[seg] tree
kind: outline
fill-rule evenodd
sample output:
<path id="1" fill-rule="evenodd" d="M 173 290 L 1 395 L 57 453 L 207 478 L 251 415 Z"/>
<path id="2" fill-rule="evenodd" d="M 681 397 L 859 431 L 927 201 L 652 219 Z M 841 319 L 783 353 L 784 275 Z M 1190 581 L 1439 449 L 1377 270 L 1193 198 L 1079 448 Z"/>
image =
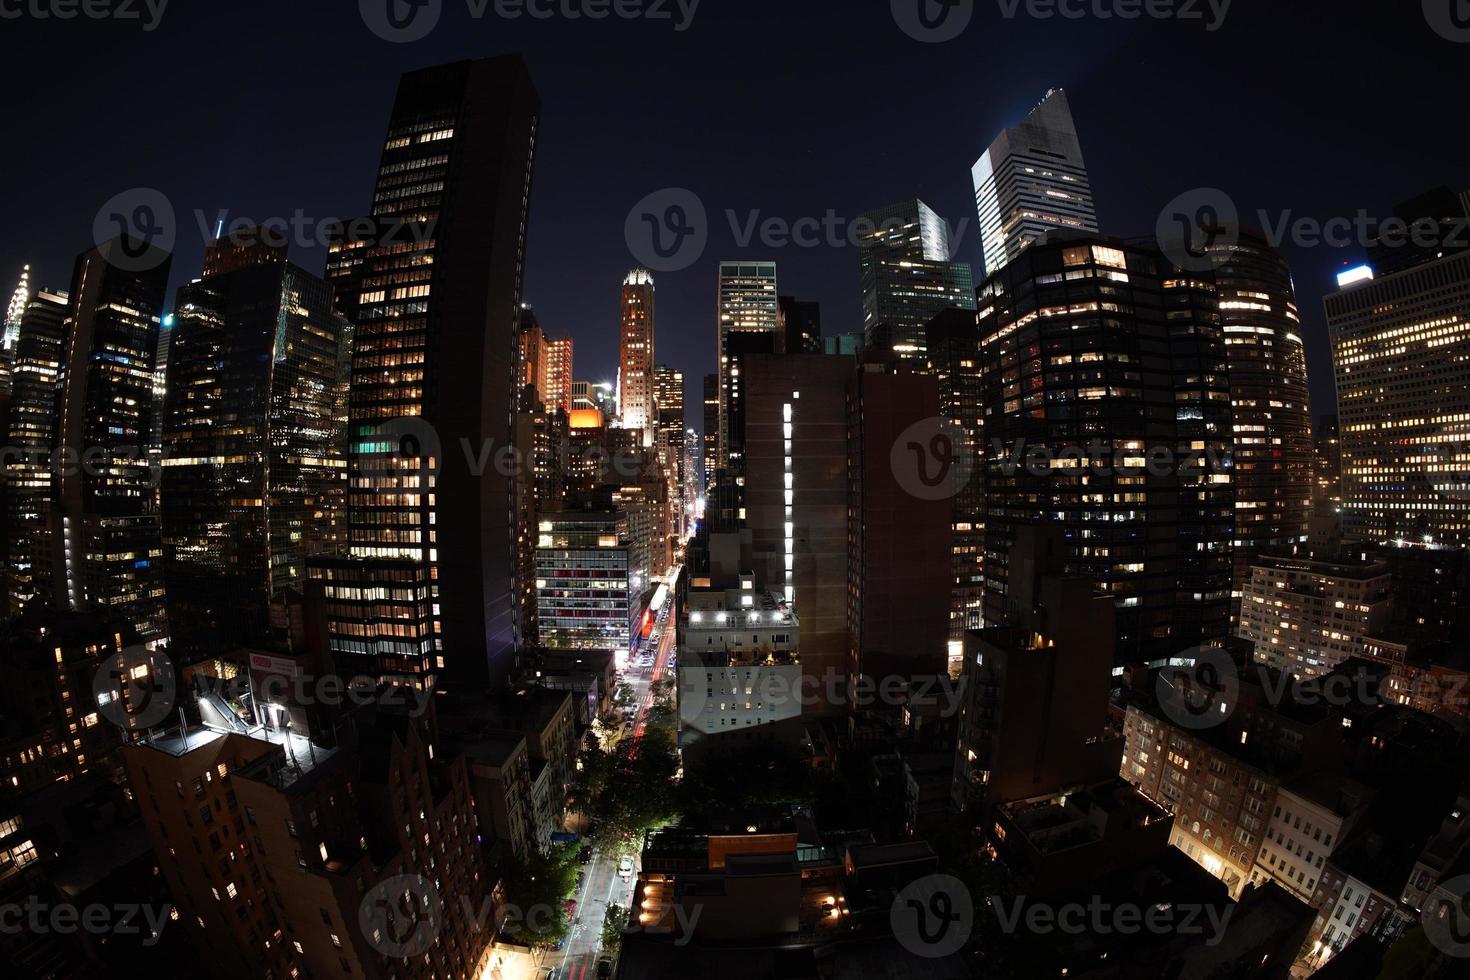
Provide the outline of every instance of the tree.
<path id="1" fill-rule="evenodd" d="M 610 851 L 626 851 L 636 846 L 647 831 L 673 818 L 678 812 L 674 778 L 677 772 L 678 764 L 671 734 L 659 728 L 648 728 L 641 739 L 623 741 L 609 754 L 610 770 L 608 778 L 597 793 L 589 809 L 596 825 L 593 836 L 599 846 Z"/>
<path id="2" fill-rule="evenodd" d="M 548 851 L 535 853 L 525 861 L 513 864 L 507 868 L 505 883 L 508 915 L 504 932 L 519 942 L 534 948 L 549 949 L 556 947 L 567 937 L 570 924 L 564 901 L 575 891 L 578 866 L 575 844 L 552 845 Z"/>
<path id="3" fill-rule="evenodd" d="M 629 923 L 629 909 L 615 903 L 610 903 L 606 909 L 601 937 L 601 947 L 603 952 L 610 957 L 616 958 L 620 952 L 623 930 Z"/>

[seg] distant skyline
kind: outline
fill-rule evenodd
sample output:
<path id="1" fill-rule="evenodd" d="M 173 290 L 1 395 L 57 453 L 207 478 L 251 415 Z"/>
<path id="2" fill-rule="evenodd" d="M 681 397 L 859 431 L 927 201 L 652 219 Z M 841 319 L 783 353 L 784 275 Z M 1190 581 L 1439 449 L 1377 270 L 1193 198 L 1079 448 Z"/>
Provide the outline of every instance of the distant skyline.
<path id="1" fill-rule="evenodd" d="M 371 34 L 352 3 L 330 10 L 281 2 L 239 10 L 174 0 L 155 31 L 113 21 L 6 20 L 0 80 L 24 101 L 9 121 L 13 140 L 34 145 L 9 157 L 0 196 L 9 233 L 0 244 L 0 279 L 7 293 L 27 263 L 33 287 L 66 288 L 76 256 L 92 244 L 93 217 L 110 196 L 139 186 L 161 190 L 175 209 L 179 233 L 168 296 L 199 272 L 204 245 L 218 218 L 356 218 L 368 200 L 399 73 L 443 61 L 523 51 L 544 104 L 529 230 L 526 294 L 549 335 L 575 338 L 577 378 L 612 381 L 616 375 L 619 286 L 636 261 L 623 237 L 632 204 L 663 188 L 686 187 L 698 194 L 710 217 L 710 241 L 696 265 L 660 274 L 656 360 L 685 372 L 687 424 L 702 429 L 700 379 L 715 369 L 716 270 L 721 259 L 774 260 L 783 293 L 822 303 L 826 334 L 861 331 L 861 296 L 856 248 L 739 247 L 738 230 L 753 220 L 851 219 L 891 201 L 920 196 L 960 231 L 956 259 L 983 268 L 969 168 L 1004 126 L 1013 125 L 1053 87 L 1066 88 L 1087 157 L 1101 230 L 1121 237 L 1151 236 L 1160 211 L 1175 196 L 1202 186 L 1225 189 L 1248 224 L 1258 218 L 1387 216 L 1393 203 L 1434 185 L 1470 188 L 1470 132 L 1447 124 L 1441 102 L 1423 93 L 1455 91 L 1467 49 L 1435 34 L 1413 3 L 1393 10 L 1335 7 L 1331 14 L 1264 3 L 1235 3 L 1218 31 L 1180 22 L 1003 19 L 992 5 L 980 4 L 966 33 L 945 44 L 919 44 L 896 27 L 887 4 L 702 3 L 686 31 L 653 21 L 471 20 L 461 4 L 446 4 L 440 26 L 421 42 L 393 45 Z M 1322 303 L 1337 270 L 1362 258 L 1358 249 L 1285 246 L 1294 276 L 1309 350 L 1314 414 L 1332 410 L 1332 371 Z M 319 274 L 325 249 L 292 247 L 292 260 Z M 1354 69 L 1345 51 L 1369 52 Z"/>

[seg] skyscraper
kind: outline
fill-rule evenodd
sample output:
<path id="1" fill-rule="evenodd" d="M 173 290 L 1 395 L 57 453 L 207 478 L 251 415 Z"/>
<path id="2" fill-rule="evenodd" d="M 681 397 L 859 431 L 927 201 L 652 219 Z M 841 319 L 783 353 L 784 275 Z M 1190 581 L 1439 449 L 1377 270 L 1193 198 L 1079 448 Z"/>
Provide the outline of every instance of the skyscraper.
<path id="1" fill-rule="evenodd" d="M 7 511 L 6 532 L 8 540 L 5 590 L 8 615 L 16 615 L 37 591 L 37 563 L 46 568 L 50 564 L 40 555 L 50 504 L 57 419 L 56 408 L 69 297 L 65 293 L 42 289 L 35 291 L 22 314 L 14 354 L 10 412 L 6 443 L 14 452 L 3 461 Z"/>
<path id="2" fill-rule="evenodd" d="M 1470 360 L 1463 355 L 1470 338 L 1470 252 L 1462 251 L 1423 261 L 1384 276 L 1340 278 L 1339 290 L 1325 298 L 1338 393 L 1344 531 L 1350 536 L 1371 540 L 1406 538 L 1462 546 L 1470 545 Z"/>
<path id="3" fill-rule="evenodd" d="M 1209 245 L 1220 302 L 1230 381 L 1230 400 L 1234 415 L 1232 455 L 1235 497 L 1234 571 L 1232 581 L 1232 621 L 1238 618 L 1242 593 L 1251 578 L 1251 562 L 1266 549 L 1297 547 L 1307 539 L 1312 507 L 1312 431 L 1305 350 L 1290 271 L 1284 259 L 1258 231 L 1241 228 L 1239 234 L 1215 237 Z"/>
<path id="4" fill-rule="evenodd" d="M 340 662 L 353 655 L 364 659 L 361 669 L 419 687 L 432 686 L 436 676 L 473 686 L 503 679 L 514 667 L 516 640 L 513 476 L 491 465 L 476 473 L 459 450 L 465 440 L 478 454 L 512 444 L 517 326 L 539 101 L 523 60 L 509 56 L 437 66 L 403 75 L 390 119 L 367 234 L 346 235 L 332 247 L 328 270 L 342 310 L 354 324 L 349 473 L 349 557 L 320 566 L 332 612 L 332 644 Z"/>
<path id="5" fill-rule="evenodd" d="M 949 229 L 947 222 L 920 200 L 912 199 L 875 210 L 864 216 L 872 231 L 865 229 L 859 240 L 865 348 L 892 351 L 920 370 L 927 369 L 924 329 L 930 320 L 946 308 L 975 309 L 974 280 L 968 263 L 953 262 Z"/>
<path id="6" fill-rule="evenodd" d="M 813 301 L 803 301 L 791 296 L 781 296 L 778 300 L 778 315 L 787 353 L 822 353 L 823 346 L 822 337 L 820 304 Z"/>
<path id="7" fill-rule="evenodd" d="M 534 393 L 536 401 L 546 404 L 550 397 L 546 388 L 548 352 L 547 338 L 532 308 L 527 304 L 522 304 L 519 326 L 519 368 L 517 374 L 517 390 L 523 392 L 528 388 Z M 522 404 L 522 410 L 530 410 L 535 406 Z"/>
<path id="8" fill-rule="evenodd" d="M 159 519 L 155 498 L 156 489 L 147 449 L 153 428 L 154 394 L 153 367 L 171 257 L 149 245 L 142 261 L 135 255 L 140 243 L 117 237 L 84 252 L 76 262 L 62 356 L 55 444 L 63 459 L 81 461 L 80 465 L 58 465 L 52 483 L 48 522 L 49 600 L 57 608 L 81 611 L 92 608 L 110 612 L 133 624 L 146 641 L 167 635 Z"/>
<path id="9" fill-rule="evenodd" d="M 710 484 L 718 467 L 720 402 L 719 392 L 720 374 L 709 374 L 703 378 L 703 413 L 702 452 L 703 481 L 700 488 L 702 494 L 708 491 Z"/>
<path id="10" fill-rule="evenodd" d="M 717 300 L 717 354 L 719 358 L 719 400 L 718 465 L 723 468 L 738 468 L 741 452 L 734 443 L 735 437 L 730 417 L 742 395 L 739 359 L 739 339 L 757 335 L 769 338 L 769 350 L 773 350 L 779 327 L 779 314 L 776 266 L 774 262 L 720 262 Z"/>
<path id="11" fill-rule="evenodd" d="M 1018 125 L 1000 133 L 972 169 L 987 275 L 994 275 L 1027 246 L 1053 228 L 1095 234 L 1098 229 L 1090 185 L 1076 128 L 1065 93 L 1056 88 Z"/>
<path id="12" fill-rule="evenodd" d="M 269 641 L 269 600 L 284 589 L 302 589 L 308 556 L 333 552 L 345 541 L 346 461 L 345 432 L 337 413 L 345 393 L 352 338 L 348 323 L 333 310 L 331 287 L 288 261 L 285 250 L 257 244 L 250 259 L 181 287 L 177 297 L 163 425 L 165 454 L 161 492 L 169 611 L 173 634 L 216 633 L 262 645 Z"/>
<path id="13" fill-rule="evenodd" d="M 657 423 L 655 414 L 654 391 L 655 288 L 652 275 L 647 270 L 635 269 L 624 280 L 621 297 L 620 336 L 619 412 L 624 428 L 643 432 L 643 445 L 651 446 Z"/>
<path id="14" fill-rule="evenodd" d="M 543 394 L 549 410 L 560 409 L 569 414 L 573 408 L 573 356 L 574 346 L 572 338 L 548 338 L 543 384 Z"/>
<path id="15" fill-rule="evenodd" d="M 951 552 L 953 581 L 950 613 L 949 640 L 961 644 L 967 631 L 983 627 L 984 469 L 973 465 L 983 449 L 984 424 L 978 331 L 974 312 L 953 308 L 932 319 L 926 329 L 929 370 L 935 377 L 940 395 L 940 415 L 951 425 L 942 437 L 963 442 L 949 450 L 966 464 L 967 477 L 957 488 L 953 501 Z"/>
<path id="16" fill-rule="evenodd" d="M 1228 634 L 1233 499 L 1229 463 L 1232 429 L 1224 339 L 1214 284 L 1207 274 L 1180 274 L 1157 249 L 1096 238 L 1033 245 L 985 282 L 979 293 L 980 360 L 984 411 L 985 601 L 987 626 L 1013 622 L 1019 613 L 1009 580 L 1009 555 L 1024 525 L 1059 527 L 1065 539 L 1066 574 L 1084 576 L 1112 594 L 1118 609 L 1118 659 L 1123 663 L 1149 662 L 1199 644 L 1223 641 Z"/>
<path id="17" fill-rule="evenodd" d="M 684 536 L 684 488 L 689 477 L 685 468 L 684 437 L 684 374 L 666 365 L 657 365 L 654 370 L 654 398 L 656 407 L 657 429 L 656 445 L 659 451 L 663 469 L 669 483 L 671 512 L 670 532 Z"/>

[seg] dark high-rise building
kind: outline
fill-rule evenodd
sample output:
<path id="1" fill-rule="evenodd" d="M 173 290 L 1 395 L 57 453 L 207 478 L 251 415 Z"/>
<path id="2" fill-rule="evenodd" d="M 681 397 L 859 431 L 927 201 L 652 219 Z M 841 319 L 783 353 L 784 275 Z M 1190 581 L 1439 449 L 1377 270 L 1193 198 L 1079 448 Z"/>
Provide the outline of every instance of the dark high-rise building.
<path id="1" fill-rule="evenodd" d="M 1215 238 L 1208 246 L 1217 285 L 1228 365 L 1233 423 L 1233 477 L 1235 496 L 1234 570 L 1232 580 L 1232 622 L 1239 618 L 1241 595 L 1251 579 L 1251 562 L 1267 549 L 1290 549 L 1306 542 L 1312 509 L 1312 432 L 1305 349 L 1290 271 L 1284 259 L 1258 231 L 1242 228 L 1237 235 Z"/>
<path id="2" fill-rule="evenodd" d="M 345 426 L 338 413 L 345 397 L 352 336 L 348 322 L 334 311 L 330 286 L 287 261 L 286 251 L 256 244 L 252 255 L 226 266 L 214 254 L 231 243 L 213 243 L 205 267 L 221 269 L 180 288 L 175 309 L 163 430 L 166 455 L 161 492 L 168 606 L 173 635 L 215 634 L 259 645 L 269 642 L 269 600 L 283 590 L 303 588 L 308 556 L 335 552 L 345 540 L 346 461 Z"/>
<path id="3" fill-rule="evenodd" d="M 1470 250 L 1470 243 L 1465 234 L 1465 219 L 1470 210 L 1470 192 L 1458 194 L 1441 185 L 1394 206 L 1393 214 L 1408 230 L 1400 234 L 1381 234 L 1368 244 L 1367 260 L 1375 276 L 1387 276 L 1442 257 L 1447 254 Z"/>
<path id="4" fill-rule="evenodd" d="M 858 242 L 863 300 L 865 347 L 871 350 L 891 350 L 920 370 L 927 369 L 925 327 L 934 316 L 948 308 L 975 309 L 974 282 L 969 264 L 954 262 L 947 222 L 920 200 L 913 199 L 875 210 L 864 216 L 873 230 L 864 230 Z"/>
<path id="5" fill-rule="evenodd" d="M 708 492 L 718 466 L 719 410 L 719 374 L 705 375 L 703 381 L 703 423 L 702 446 L 703 483 L 701 488 L 702 492 Z"/>
<path id="6" fill-rule="evenodd" d="M 339 664 L 357 659 L 362 669 L 418 687 L 431 687 L 437 677 L 469 686 L 501 681 L 514 670 L 517 647 L 513 476 L 494 466 L 471 467 L 460 450 L 466 440 L 477 456 L 512 444 L 518 319 L 539 101 L 523 60 L 509 56 L 433 67 L 403 75 L 390 119 L 367 234 L 348 234 L 332 247 L 328 270 L 342 309 L 354 326 L 349 448 L 349 557 L 323 565 L 328 600 L 346 617 L 331 621 L 333 649 Z M 375 581 L 379 569 L 416 584 L 404 593 Z M 396 622 L 400 601 L 402 614 L 422 626 L 421 610 L 431 609 L 427 631 Z M 383 598 L 347 614 L 376 589 Z"/>
<path id="7" fill-rule="evenodd" d="M 1332 342 L 1340 423 L 1343 521 L 1346 535 L 1367 541 L 1401 539 L 1470 545 L 1470 361 L 1463 353 L 1470 334 L 1470 251 L 1426 254 L 1403 250 L 1387 275 L 1372 267 L 1341 274 L 1338 290 L 1324 299 Z"/>
<path id="8" fill-rule="evenodd" d="M 682 537 L 684 533 L 684 490 L 691 475 L 686 472 L 684 445 L 685 428 L 684 413 L 684 374 L 666 365 L 657 365 L 654 369 L 654 398 L 656 410 L 656 444 L 664 473 L 669 483 L 670 519 L 670 532 Z"/>
<path id="9" fill-rule="evenodd" d="M 751 407 L 746 390 L 746 363 L 751 356 L 777 353 L 780 337 L 776 331 L 749 330 L 732 332 L 724 338 L 722 361 L 729 369 L 730 383 L 727 392 L 729 396 L 722 404 L 723 459 L 712 485 L 709 504 L 711 527 L 730 530 L 745 519 L 745 441 L 747 430 L 747 414 Z"/>
<path id="10" fill-rule="evenodd" d="M 9 419 L 5 443 L 14 451 L 4 461 L 7 552 L 5 585 L 7 613 L 15 616 L 37 591 L 37 560 L 44 568 L 50 565 L 39 553 L 50 505 L 57 417 L 56 409 L 69 297 L 64 293 L 41 289 L 29 299 L 22 314 L 15 343 Z"/>
<path id="11" fill-rule="evenodd" d="M 984 435 L 979 339 L 974 311 L 955 309 L 942 312 L 930 322 L 926 330 L 930 374 L 934 375 L 939 388 L 941 416 L 950 424 L 941 436 L 951 441 L 951 453 L 965 468 L 953 499 L 951 554 L 953 578 L 949 628 L 950 643 L 961 643 L 967 631 L 983 627 L 983 561 L 985 520 L 983 470 L 973 464 L 980 456 Z"/>
<path id="12" fill-rule="evenodd" d="M 822 353 L 823 346 L 822 341 L 820 304 L 813 301 L 802 301 L 790 296 L 780 296 L 778 300 L 778 317 L 786 353 Z"/>
<path id="13" fill-rule="evenodd" d="M 1319 416 L 1314 429 L 1314 499 L 1319 509 L 1327 504 L 1334 507 L 1341 505 L 1342 459 L 1338 415 Z"/>
<path id="14" fill-rule="evenodd" d="M 76 262 L 62 354 L 55 444 L 64 459 L 80 461 L 79 465 L 58 465 L 52 482 L 47 531 L 49 602 L 58 609 L 105 611 L 130 622 L 147 641 L 167 635 L 156 485 L 147 450 L 153 428 L 155 355 L 171 257 L 149 245 L 140 259 L 136 254 L 141 243 L 118 237 L 84 252 Z"/>
<path id="15" fill-rule="evenodd" d="M 939 391 L 934 377 L 913 372 L 905 362 L 890 363 L 860 363 L 848 392 L 848 564 L 849 674 L 853 677 L 912 677 L 947 673 L 951 574 L 950 558 L 951 506 L 949 499 L 916 496 L 893 461 L 903 433 L 940 415 Z"/>
<path id="16" fill-rule="evenodd" d="M 763 354 L 744 359 L 750 410 L 745 414 L 746 476 L 746 527 L 750 529 L 756 586 L 782 597 L 796 609 L 801 622 L 801 671 L 810 678 L 846 677 L 848 653 L 848 465 L 847 394 L 856 363 L 852 357 L 811 354 Z M 824 701 L 811 707 L 815 714 L 837 713 L 841 705 Z"/>
<path id="17" fill-rule="evenodd" d="M 985 597 L 987 625 L 1013 622 L 1016 611 L 1008 574 L 1009 555 L 1024 525 L 1046 524 L 1060 528 L 1066 539 L 1066 574 L 1084 576 L 1112 594 L 1117 605 L 1117 656 L 1122 663 L 1156 660 L 1201 643 L 1223 641 L 1228 634 L 1233 499 L 1229 463 L 1232 429 L 1225 347 L 1215 286 L 1210 276 L 1179 273 L 1156 248 L 1093 238 L 1033 243 L 983 284 L 979 293 L 985 452 Z"/>

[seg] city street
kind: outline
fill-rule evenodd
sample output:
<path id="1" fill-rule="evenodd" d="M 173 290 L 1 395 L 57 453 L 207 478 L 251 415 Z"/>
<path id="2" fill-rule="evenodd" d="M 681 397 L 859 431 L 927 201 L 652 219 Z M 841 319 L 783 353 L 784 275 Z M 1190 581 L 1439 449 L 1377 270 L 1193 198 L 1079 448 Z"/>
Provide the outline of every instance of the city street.
<path id="1" fill-rule="evenodd" d="M 576 896 L 577 905 L 565 949 L 549 955 L 545 962 L 555 965 L 551 976 L 556 980 L 594 980 L 600 951 L 602 930 L 608 904 L 617 904 L 627 909 L 631 903 L 636 875 L 626 880 L 617 875 L 621 854 L 607 854 L 595 849 L 591 861 L 585 868 L 586 877 Z M 621 678 L 635 696 L 634 728 L 632 738 L 642 739 L 653 700 L 652 685 L 668 672 L 676 631 L 670 622 L 673 603 L 669 601 L 661 612 L 649 640 L 656 653 L 650 666 L 640 666 L 637 652 L 630 656 L 629 667 Z M 678 574 L 676 568 L 669 577 L 671 581 Z"/>

